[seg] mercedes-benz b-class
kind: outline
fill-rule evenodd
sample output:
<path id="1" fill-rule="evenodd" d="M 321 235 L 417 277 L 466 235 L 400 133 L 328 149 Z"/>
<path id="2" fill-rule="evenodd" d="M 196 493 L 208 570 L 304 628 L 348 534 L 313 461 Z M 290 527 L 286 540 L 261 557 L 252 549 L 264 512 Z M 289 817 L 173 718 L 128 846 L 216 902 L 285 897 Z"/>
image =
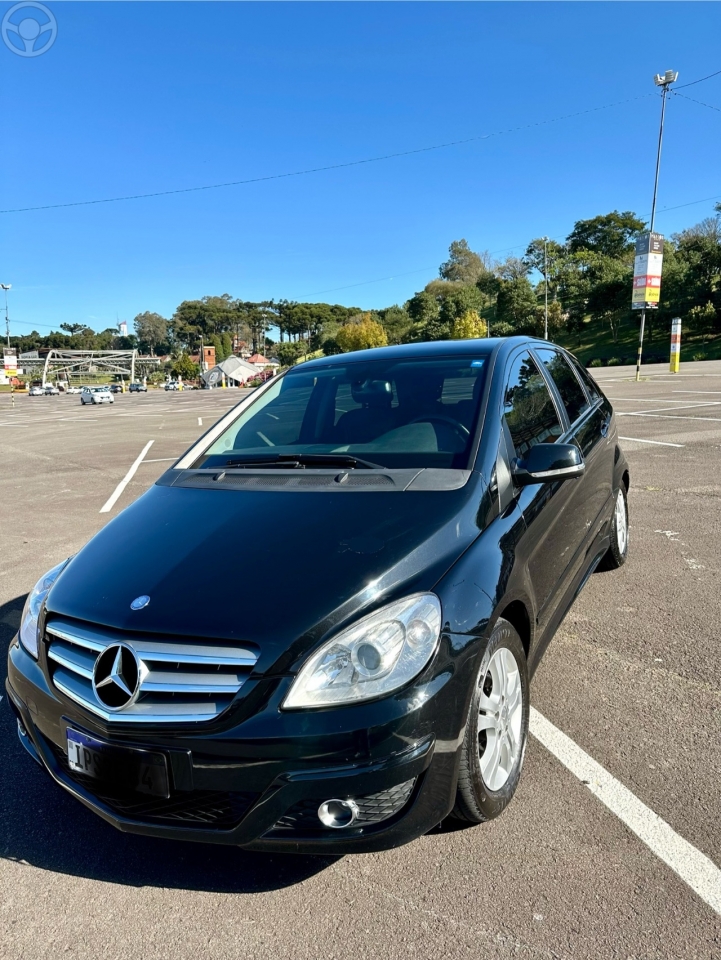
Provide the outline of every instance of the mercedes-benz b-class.
<path id="1" fill-rule="evenodd" d="M 43 575 L 28 596 L 19 631 L 10 646 L 7 688 L 23 745 L 59 785 L 118 829 L 144 834 L 310 853 L 372 851 L 411 841 L 450 815 L 475 823 L 497 816 L 512 798 L 520 776 L 528 727 L 529 681 L 557 627 L 593 570 L 623 564 L 628 546 L 628 466 L 619 446 L 612 407 L 597 385 L 567 352 L 540 340 L 512 338 L 404 345 L 331 357 L 300 364 L 257 389 L 217 423 L 142 496 L 103 528 L 79 553 Z"/>

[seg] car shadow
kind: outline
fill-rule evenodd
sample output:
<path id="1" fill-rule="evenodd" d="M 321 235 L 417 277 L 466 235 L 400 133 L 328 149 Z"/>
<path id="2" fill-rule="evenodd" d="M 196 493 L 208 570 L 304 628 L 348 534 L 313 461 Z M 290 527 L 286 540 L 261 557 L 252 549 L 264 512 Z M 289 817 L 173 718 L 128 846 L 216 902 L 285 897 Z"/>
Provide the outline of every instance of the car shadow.
<path id="1" fill-rule="evenodd" d="M 58 873 L 138 887 L 150 886 L 229 893 L 258 893 L 295 885 L 322 871 L 340 858 L 251 853 L 235 847 L 148 838 L 122 833 L 92 813 L 53 782 L 25 751 L 17 737 L 15 716 L 7 705 L 5 688 L 7 647 L 19 625 L 25 595 L 0 606 L 0 676 L 2 680 L 0 717 L 0 857 Z"/>

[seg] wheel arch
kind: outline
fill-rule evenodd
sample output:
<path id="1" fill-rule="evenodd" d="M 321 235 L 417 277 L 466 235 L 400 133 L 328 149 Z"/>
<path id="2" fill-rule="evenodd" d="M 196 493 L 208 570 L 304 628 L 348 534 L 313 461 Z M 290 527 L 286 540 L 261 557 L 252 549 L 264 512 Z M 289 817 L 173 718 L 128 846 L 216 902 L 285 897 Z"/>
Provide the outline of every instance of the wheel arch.
<path id="1" fill-rule="evenodd" d="M 531 623 L 529 614 L 526 606 L 521 600 L 517 599 L 512 601 L 504 607 L 498 616 L 508 621 L 519 634 L 527 659 L 529 655 L 531 640 Z"/>

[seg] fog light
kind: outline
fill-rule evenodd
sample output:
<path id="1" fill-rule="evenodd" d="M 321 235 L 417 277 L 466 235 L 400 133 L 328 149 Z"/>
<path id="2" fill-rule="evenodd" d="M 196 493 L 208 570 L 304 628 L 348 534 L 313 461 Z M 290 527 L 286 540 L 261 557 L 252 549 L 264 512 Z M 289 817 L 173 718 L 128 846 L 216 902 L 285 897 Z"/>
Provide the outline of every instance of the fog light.
<path id="1" fill-rule="evenodd" d="M 358 808 L 355 802 L 351 800 L 332 799 L 322 803 L 318 809 L 318 816 L 322 824 L 327 827 L 337 829 L 345 828 L 351 826 L 357 818 L 358 814 Z"/>

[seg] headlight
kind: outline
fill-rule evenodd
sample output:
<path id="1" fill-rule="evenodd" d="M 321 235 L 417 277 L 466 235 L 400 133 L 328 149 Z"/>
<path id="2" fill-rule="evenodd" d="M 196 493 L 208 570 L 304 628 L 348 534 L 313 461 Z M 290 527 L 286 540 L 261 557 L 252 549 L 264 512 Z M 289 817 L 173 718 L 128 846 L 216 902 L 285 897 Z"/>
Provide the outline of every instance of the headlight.
<path id="1" fill-rule="evenodd" d="M 46 573 L 36 584 L 28 596 L 23 611 L 19 633 L 19 638 L 26 651 L 37 659 L 38 655 L 38 619 L 42 605 L 46 598 L 51 587 L 64 567 L 68 563 L 66 559 Z"/>
<path id="2" fill-rule="evenodd" d="M 301 669 L 283 703 L 283 708 L 305 708 L 351 703 L 384 695 L 403 686 L 419 674 L 429 661 L 437 646 L 441 628 L 441 609 L 439 599 L 434 594 L 421 594 L 387 605 L 338 634 L 311 656 Z"/>

